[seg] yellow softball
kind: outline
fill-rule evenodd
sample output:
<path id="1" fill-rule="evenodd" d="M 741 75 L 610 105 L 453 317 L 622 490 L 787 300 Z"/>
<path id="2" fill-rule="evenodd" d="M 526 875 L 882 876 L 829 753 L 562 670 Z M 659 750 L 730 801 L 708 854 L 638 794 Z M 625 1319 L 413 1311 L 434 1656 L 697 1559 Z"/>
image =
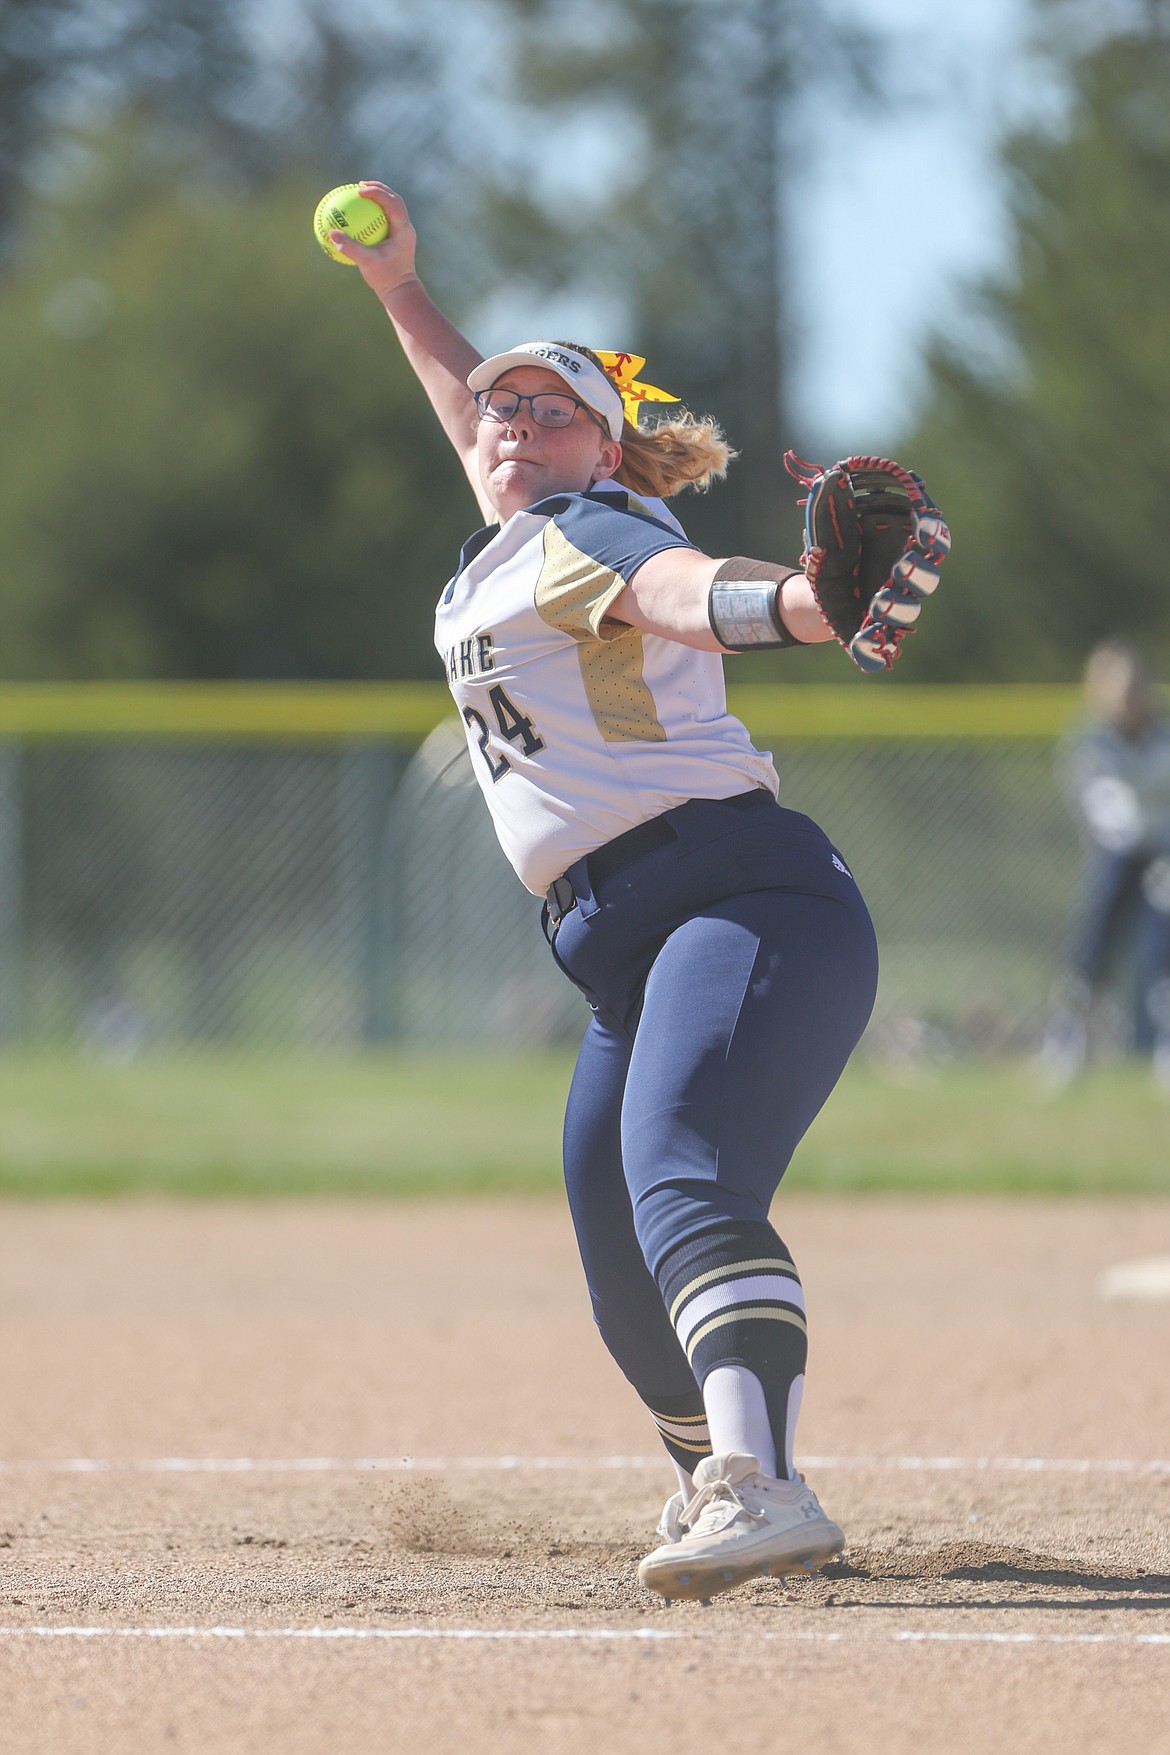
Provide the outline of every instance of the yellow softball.
<path id="1" fill-rule="evenodd" d="M 363 245 L 372 245 L 386 238 L 389 231 L 386 215 L 378 204 L 360 194 L 358 185 L 354 183 L 337 187 L 324 196 L 318 204 L 314 217 L 314 233 L 323 250 L 335 261 L 348 265 L 354 265 L 336 249 L 329 236 L 330 230 L 339 230 Z"/>

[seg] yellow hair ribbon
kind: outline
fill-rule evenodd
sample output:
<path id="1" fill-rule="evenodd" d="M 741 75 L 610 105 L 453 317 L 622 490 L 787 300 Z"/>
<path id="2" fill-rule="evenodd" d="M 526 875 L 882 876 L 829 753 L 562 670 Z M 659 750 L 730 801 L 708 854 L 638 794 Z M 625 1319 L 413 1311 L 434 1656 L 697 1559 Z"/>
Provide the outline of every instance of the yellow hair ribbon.
<path id="1" fill-rule="evenodd" d="M 637 373 L 645 366 L 645 357 L 624 352 L 594 350 L 608 373 L 615 381 L 621 395 L 626 417 L 633 425 L 637 425 L 639 409 L 645 402 L 676 402 L 680 400 L 677 396 L 637 379 Z"/>

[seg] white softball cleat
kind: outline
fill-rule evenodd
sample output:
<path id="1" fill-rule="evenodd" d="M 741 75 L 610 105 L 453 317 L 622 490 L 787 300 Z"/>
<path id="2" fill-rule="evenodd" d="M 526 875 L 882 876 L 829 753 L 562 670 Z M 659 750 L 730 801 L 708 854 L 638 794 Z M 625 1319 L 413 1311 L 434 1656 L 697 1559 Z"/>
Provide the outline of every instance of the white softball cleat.
<path id="1" fill-rule="evenodd" d="M 672 1501 L 667 1502 L 659 1532 L 667 1539 L 638 1565 L 639 1581 L 669 1599 L 708 1599 L 755 1576 L 781 1575 L 815 1568 L 843 1551 L 844 1533 L 825 1514 L 813 1492 L 802 1479 L 782 1480 L 762 1473 L 757 1457 L 737 1453 L 704 1459 L 694 1471 L 695 1495 L 677 1514 L 682 1534 L 672 1541 L 670 1531 Z"/>

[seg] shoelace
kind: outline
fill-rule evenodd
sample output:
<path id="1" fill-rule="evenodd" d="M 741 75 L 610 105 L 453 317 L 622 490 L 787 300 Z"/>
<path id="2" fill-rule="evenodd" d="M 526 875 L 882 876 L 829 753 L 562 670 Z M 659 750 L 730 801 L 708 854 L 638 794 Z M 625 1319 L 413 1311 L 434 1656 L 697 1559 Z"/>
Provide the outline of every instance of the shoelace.
<path id="1" fill-rule="evenodd" d="M 738 1487 L 725 1478 L 718 1478 L 703 1485 L 680 1513 L 680 1524 L 693 1533 L 698 1522 L 705 1512 L 713 1508 L 717 1500 L 731 1500 L 737 1508 L 756 1520 L 762 1520 L 766 1514 L 753 1508 L 745 1502 Z"/>

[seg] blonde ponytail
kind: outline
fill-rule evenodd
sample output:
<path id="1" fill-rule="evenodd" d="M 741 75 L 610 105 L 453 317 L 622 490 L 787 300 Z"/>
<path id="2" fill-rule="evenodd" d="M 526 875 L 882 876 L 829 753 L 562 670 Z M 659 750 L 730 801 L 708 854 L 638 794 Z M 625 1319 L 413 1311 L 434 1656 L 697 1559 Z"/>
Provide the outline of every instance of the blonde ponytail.
<path id="1" fill-rule="evenodd" d="M 625 418 L 621 440 L 623 456 L 613 480 L 637 493 L 666 499 L 686 488 L 705 492 L 714 480 L 722 480 L 736 454 L 712 417 L 697 417 L 685 410 L 642 429 Z M 603 361 L 590 349 L 576 342 L 558 341 L 554 344 L 581 354 L 604 371 Z M 611 373 L 606 374 L 618 388 Z"/>
<path id="2" fill-rule="evenodd" d="M 613 479 L 635 492 L 666 499 L 686 488 L 703 492 L 715 480 L 724 478 L 731 460 L 737 455 L 711 417 L 698 418 L 686 411 L 642 430 L 625 420 L 621 443 L 624 455 Z"/>

